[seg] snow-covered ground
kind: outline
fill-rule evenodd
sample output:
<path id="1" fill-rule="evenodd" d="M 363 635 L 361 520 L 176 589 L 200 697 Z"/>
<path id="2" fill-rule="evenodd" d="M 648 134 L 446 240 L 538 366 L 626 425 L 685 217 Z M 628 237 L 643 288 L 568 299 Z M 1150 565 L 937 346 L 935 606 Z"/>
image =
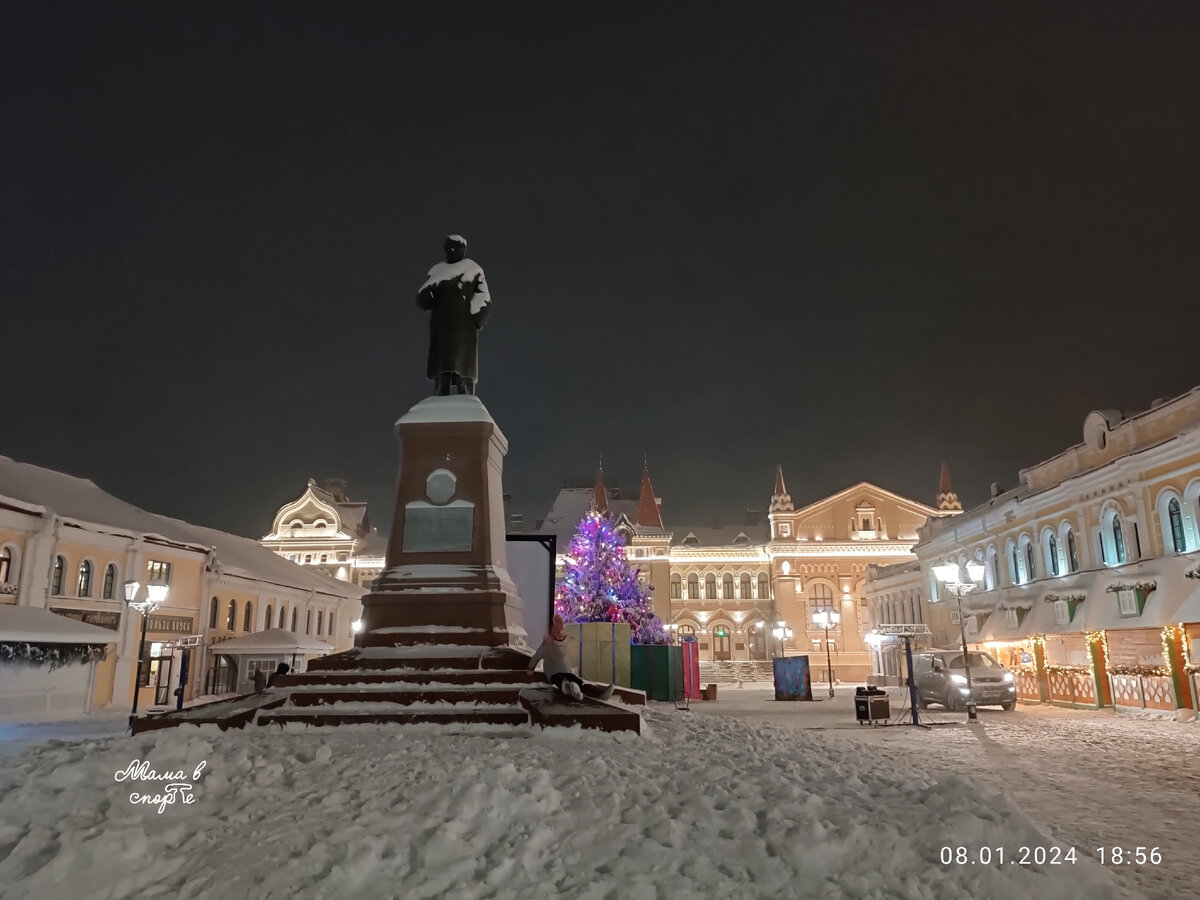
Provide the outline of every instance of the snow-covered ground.
<path id="1" fill-rule="evenodd" d="M 643 737 L 502 727 L 377 726 L 325 729 L 292 726 L 221 733 L 211 726 L 96 738 L 97 717 L 84 722 L 86 741 L 39 744 L 27 733 L 13 752 L 0 743 L 0 897 L 15 898 L 410 898 L 890 898 L 1007 900 L 1195 896 L 1185 831 L 1198 782 L 1185 761 L 1200 758 L 1200 726 L 1056 709 L 981 712 L 982 726 L 923 729 L 857 727 L 848 692 L 821 703 L 775 703 L 767 690 L 722 687 L 718 700 L 678 712 L 669 704 L 652 705 Z M 941 847 L 967 847 L 1076 846 L 1076 865 L 940 864 Z M 1160 846 L 1164 862 L 1153 870 L 1103 868 L 1089 857 L 1099 844 Z M 148 781 L 115 780 L 136 759 L 185 787 L 169 791 Z M 173 795 L 174 804 L 132 804 L 134 793 Z M 40 737 L 68 738 L 71 727 L 43 724 Z"/>

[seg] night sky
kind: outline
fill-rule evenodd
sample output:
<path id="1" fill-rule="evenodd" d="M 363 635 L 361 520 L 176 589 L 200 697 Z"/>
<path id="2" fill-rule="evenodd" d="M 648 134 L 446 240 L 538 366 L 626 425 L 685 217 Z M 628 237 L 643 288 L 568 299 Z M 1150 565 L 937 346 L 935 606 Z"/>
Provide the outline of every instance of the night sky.
<path id="1" fill-rule="evenodd" d="M 943 459 L 968 507 L 1026 467 L 1080 441 L 1085 414 L 1100 406 L 1135 411 L 1200 384 L 1194 341 L 1200 322 L 1200 7 L 1194 4 L 544 3 L 368 3 L 104 4 L 6 3 L 0 16 L 0 378 L 0 454 L 91 478 L 111 493 L 154 511 L 257 537 L 310 477 L 342 476 L 386 530 L 398 458 L 391 423 L 431 389 L 424 377 L 428 321 L 414 297 L 448 232 L 462 233 L 486 272 L 495 305 L 481 339 L 480 395 L 510 441 L 505 483 L 516 510 L 540 518 L 565 477 L 591 477 L 600 453 L 612 478 L 634 491 L 645 452 L 668 524 L 701 524 L 767 503 L 777 462 L 798 505 L 865 479 L 931 503 Z"/>

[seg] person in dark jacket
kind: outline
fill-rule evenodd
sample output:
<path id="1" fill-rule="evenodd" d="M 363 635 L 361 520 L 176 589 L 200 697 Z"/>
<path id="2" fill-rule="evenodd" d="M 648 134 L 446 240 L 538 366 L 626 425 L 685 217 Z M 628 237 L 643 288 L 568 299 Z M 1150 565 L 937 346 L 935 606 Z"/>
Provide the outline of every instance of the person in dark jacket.
<path id="1" fill-rule="evenodd" d="M 270 677 L 267 683 L 268 688 L 275 686 L 279 677 L 288 674 L 290 668 L 287 664 L 279 663 L 274 673 Z"/>
<path id="2" fill-rule="evenodd" d="M 447 262 L 434 264 L 417 296 L 417 307 L 431 312 L 427 376 L 436 384 L 438 397 L 450 395 L 452 387 L 457 387 L 460 394 L 474 394 L 478 371 L 478 335 L 490 310 L 490 296 L 482 268 L 466 256 L 467 242 L 461 235 L 449 235 L 443 244 Z"/>

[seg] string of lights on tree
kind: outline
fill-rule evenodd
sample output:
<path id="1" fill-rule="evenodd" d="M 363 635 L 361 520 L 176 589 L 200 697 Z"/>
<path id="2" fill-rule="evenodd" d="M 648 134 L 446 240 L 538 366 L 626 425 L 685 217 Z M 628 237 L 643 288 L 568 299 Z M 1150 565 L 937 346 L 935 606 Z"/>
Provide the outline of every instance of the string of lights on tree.
<path id="1" fill-rule="evenodd" d="M 628 623 L 631 628 L 631 643 L 636 644 L 668 644 L 673 641 L 650 608 L 650 588 L 639 579 L 637 570 L 626 561 L 624 537 L 604 515 L 593 509 L 583 517 L 565 555 L 565 575 L 556 587 L 555 610 L 569 623 L 596 622 Z"/>

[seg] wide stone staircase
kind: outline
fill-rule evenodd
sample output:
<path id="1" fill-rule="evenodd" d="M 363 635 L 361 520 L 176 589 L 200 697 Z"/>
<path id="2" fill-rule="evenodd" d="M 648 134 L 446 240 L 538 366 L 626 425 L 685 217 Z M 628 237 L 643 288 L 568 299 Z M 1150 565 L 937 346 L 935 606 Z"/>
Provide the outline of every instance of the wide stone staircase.
<path id="1" fill-rule="evenodd" d="M 282 676 L 268 691 L 170 713 L 144 717 L 135 721 L 134 733 L 185 724 L 215 723 L 223 730 L 253 724 L 329 726 L 380 723 L 412 724 L 416 723 L 508 725 L 572 726 L 609 731 L 640 732 L 641 714 L 616 703 L 586 698 L 581 702 L 567 701 L 538 675 L 526 672 L 529 655 L 518 650 L 463 643 L 445 643 L 426 633 L 419 643 L 405 643 L 402 637 L 391 647 L 361 647 L 311 661 L 307 672 Z M 645 704 L 645 693 L 617 687 L 613 697 L 628 705 Z"/>

